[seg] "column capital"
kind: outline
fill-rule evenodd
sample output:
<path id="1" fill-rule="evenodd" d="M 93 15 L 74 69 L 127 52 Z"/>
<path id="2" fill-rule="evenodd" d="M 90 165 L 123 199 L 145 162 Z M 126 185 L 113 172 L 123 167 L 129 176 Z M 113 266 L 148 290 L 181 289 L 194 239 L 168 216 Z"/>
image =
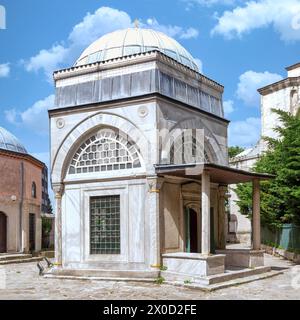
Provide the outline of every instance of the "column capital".
<path id="1" fill-rule="evenodd" d="M 58 199 L 60 199 L 62 196 L 64 189 L 64 185 L 61 183 L 57 184 L 53 184 L 52 187 L 52 188 L 55 194 L 55 198 Z"/>
<path id="2" fill-rule="evenodd" d="M 149 176 L 151 177 L 147 177 L 147 180 L 150 194 L 151 193 L 155 193 L 153 192 L 159 193 L 163 185 L 164 181 L 164 179 L 160 177 L 156 176 Z"/>

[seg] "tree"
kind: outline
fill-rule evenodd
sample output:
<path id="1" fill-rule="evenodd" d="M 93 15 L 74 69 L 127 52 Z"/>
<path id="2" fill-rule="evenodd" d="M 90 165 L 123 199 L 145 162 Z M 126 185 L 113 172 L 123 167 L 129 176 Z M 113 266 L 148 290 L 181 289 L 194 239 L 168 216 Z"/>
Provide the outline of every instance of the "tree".
<path id="1" fill-rule="evenodd" d="M 49 214 L 53 214 L 53 210 L 50 198 L 49 199 L 49 194 L 47 197 L 47 213 Z"/>
<path id="2" fill-rule="evenodd" d="M 262 223 L 271 226 L 279 226 L 284 223 L 291 223 L 300 224 L 300 120 L 299 116 L 294 116 L 289 113 L 280 110 L 272 109 L 278 115 L 282 125 L 274 129 L 279 135 L 278 139 L 267 137 L 262 138 L 268 143 L 268 149 L 257 162 L 252 171 L 263 173 L 263 172 L 275 175 L 274 179 L 267 181 L 261 182 L 261 213 Z M 251 218 L 252 210 L 252 186 L 249 184 L 239 184 L 236 190 L 238 196 L 240 200 L 236 202 L 239 205 L 241 213 L 246 215 Z"/>
<path id="3" fill-rule="evenodd" d="M 245 150 L 244 148 L 237 146 L 232 146 L 228 148 L 228 152 L 229 158 L 233 158 L 234 157 Z"/>

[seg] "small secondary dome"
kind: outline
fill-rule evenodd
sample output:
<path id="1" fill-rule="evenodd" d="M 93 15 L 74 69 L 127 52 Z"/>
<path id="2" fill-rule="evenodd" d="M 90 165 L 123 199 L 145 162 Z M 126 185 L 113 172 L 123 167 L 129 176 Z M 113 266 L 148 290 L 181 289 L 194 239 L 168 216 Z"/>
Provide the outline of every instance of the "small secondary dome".
<path id="1" fill-rule="evenodd" d="M 25 148 L 19 141 L 15 136 L 5 129 L 1 127 L 0 128 L 0 149 L 2 149 L 17 152 L 27 154 L 27 152 Z"/>
<path id="2" fill-rule="evenodd" d="M 199 72 L 198 66 L 195 60 L 187 50 L 175 40 L 160 32 L 151 29 L 135 28 L 128 28 L 130 29 L 119 30 L 105 35 L 94 42 L 86 49 L 84 51 L 76 62 L 75 66 L 85 65 L 90 63 L 99 62 L 111 59 L 157 50 L 196 71 Z"/>

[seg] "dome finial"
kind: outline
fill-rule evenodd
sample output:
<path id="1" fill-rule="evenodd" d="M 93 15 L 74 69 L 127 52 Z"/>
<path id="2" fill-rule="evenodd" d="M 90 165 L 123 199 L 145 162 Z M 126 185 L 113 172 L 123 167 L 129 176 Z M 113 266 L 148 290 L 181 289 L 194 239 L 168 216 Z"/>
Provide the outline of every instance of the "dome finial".
<path id="1" fill-rule="evenodd" d="M 137 19 L 135 19 L 134 24 L 136 29 L 140 28 L 139 27 L 139 20 Z"/>

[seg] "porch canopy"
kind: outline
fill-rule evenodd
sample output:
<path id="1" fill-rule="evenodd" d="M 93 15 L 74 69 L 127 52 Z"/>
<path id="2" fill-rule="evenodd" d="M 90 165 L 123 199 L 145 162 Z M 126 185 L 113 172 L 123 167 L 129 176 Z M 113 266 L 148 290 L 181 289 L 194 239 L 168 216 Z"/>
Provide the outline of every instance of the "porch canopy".
<path id="1" fill-rule="evenodd" d="M 211 163 L 197 163 L 193 164 L 163 164 L 155 165 L 156 173 L 157 175 L 162 177 L 167 176 L 173 176 L 188 179 L 197 180 L 201 180 L 203 171 L 209 173 L 210 178 L 210 182 L 225 185 L 236 184 L 240 183 L 251 182 L 254 180 L 266 180 L 274 178 L 274 176 L 268 174 L 251 172 L 247 171 L 219 165 Z"/>
<path id="2" fill-rule="evenodd" d="M 253 218 L 252 224 L 253 242 L 252 246 L 254 250 L 260 250 L 261 246 L 260 225 L 260 181 L 274 178 L 274 176 L 267 174 L 250 172 L 229 167 L 210 163 L 195 163 L 193 164 L 163 164 L 155 165 L 156 174 L 160 177 L 176 177 L 186 180 L 201 181 L 201 192 L 202 230 L 201 253 L 206 255 L 210 254 L 210 183 L 215 183 L 220 185 L 223 190 L 221 198 L 222 198 L 222 202 L 219 207 L 219 225 L 222 225 L 219 242 L 221 248 L 226 248 L 226 234 L 227 232 L 225 222 L 225 201 L 226 185 L 235 184 L 248 182 L 252 182 L 253 188 L 252 204 L 253 204 L 252 214 Z"/>

